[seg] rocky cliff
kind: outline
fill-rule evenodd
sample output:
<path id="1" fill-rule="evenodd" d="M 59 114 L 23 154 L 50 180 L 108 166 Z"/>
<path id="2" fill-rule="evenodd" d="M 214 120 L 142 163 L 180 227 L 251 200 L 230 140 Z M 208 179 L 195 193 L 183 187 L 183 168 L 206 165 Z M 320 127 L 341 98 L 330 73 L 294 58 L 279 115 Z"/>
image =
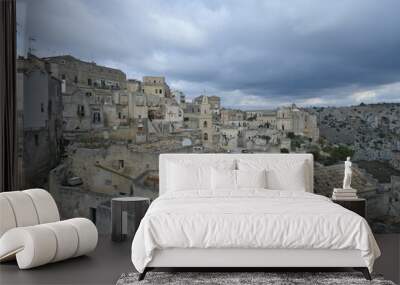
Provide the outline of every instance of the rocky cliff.
<path id="1" fill-rule="evenodd" d="M 309 111 L 317 116 L 320 130 L 320 135 L 325 138 L 330 142 L 336 144 L 345 144 L 354 148 L 355 152 L 353 160 L 391 160 L 394 152 L 400 150 L 400 104 L 396 103 L 383 103 L 379 104 L 361 104 L 357 106 L 343 107 L 319 107 L 310 108 Z"/>

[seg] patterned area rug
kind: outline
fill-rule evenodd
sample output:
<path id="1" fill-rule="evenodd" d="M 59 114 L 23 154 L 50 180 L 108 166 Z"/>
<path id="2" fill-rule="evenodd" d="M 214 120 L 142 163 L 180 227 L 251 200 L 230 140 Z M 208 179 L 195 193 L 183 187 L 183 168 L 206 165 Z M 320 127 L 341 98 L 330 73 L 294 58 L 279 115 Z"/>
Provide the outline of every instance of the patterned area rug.
<path id="1" fill-rule="evenodd" d="M 316 273 L 308 272 L 222 272 L 148 272 L 144 280 L 138 281 L 138 273 L 133 273 L 123 274 L 115 285 L 132 285 L 141 284 L 139 285 L 154 284 L 160 285 L 167 284 L 178 285 L 191 284 L 211 284 L 215 285 L 220 284 L 224 285 L 241 284 L 268 284 L 278 285 L 307 284 L 348 285 L 352 284 L 385 285 L 396 285 L 391 281 L 385 280 L 380 276 L 373 275 L 373 281 L 366 280 L 360 272 L 320 272 Z"/>

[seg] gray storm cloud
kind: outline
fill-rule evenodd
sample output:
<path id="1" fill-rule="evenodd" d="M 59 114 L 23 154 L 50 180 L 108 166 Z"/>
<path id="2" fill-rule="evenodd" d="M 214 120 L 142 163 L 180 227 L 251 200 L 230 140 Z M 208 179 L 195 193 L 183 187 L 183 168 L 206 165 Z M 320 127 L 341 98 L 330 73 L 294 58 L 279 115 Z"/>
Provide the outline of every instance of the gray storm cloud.
<path id="1" fill-rule="evenodd" d="M 32 37 L 36 39 L 33 45 L 38 55 L 45 56 L 60 54 L 70 54 L 85 60 L 90 60 L 120 68 L 130 77 L 140 77 L 146 74 L 164 74 L 173 87 L 181 88 L 192 97 L 205 90 L 221 96 L 227 105 L 252 108 L 256 106 L 273 106 L 290 102 L 315 105 L 334 104 L 354 104 L 358 102 L 354 97 L 363 92 L 375 92 L 376 96 L 365 96 L 365 100 L 400 101 L 400 59 L 398 55 L 400 48 L 400 1 L 394 0 L 376 1 L 363 0 L 313 1 L 196 1 L 66 0 L 26 0 L 17 2 L 26 9 L 26 19 L 18 20 L 25 23 L 21 27 L 27 38 Z"/>

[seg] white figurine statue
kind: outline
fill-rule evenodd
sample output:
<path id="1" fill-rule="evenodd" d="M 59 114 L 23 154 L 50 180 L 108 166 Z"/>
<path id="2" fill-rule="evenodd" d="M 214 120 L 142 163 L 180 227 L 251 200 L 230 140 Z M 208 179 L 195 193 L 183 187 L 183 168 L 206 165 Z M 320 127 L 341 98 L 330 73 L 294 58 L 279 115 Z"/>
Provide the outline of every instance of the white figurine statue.
<path id="1" fill-rule="evenodd" d="M 343 189 L 352 189 L 351 186 L 352 168 L 351 170 L 352 162 L 350 161 L 350 157 L 347 157 L 347 160 L 345 162 L 344 181 L 343 179 Z"/>

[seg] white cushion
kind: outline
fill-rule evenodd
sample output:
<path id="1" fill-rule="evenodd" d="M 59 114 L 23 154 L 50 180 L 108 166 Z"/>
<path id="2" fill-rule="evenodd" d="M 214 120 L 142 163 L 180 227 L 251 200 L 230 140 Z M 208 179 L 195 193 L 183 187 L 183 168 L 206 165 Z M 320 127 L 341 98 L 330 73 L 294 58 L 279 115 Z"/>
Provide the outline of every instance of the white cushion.
<path id="1" fill-rule="evenodd" d="M 51 229 L 53 233 L 56 237 L 57 243 L 57 249 L 53 258 L 50 262 L 55 262 L 66 259 L 72 257 L 76 254 L 78 247 L 79 239 L 77 231 L 72 228 L 71 224 L 65 221 L 43 224 L 43 226 Z"/>
<path id="2" fill-rule="evenodd" d="M 63 222 L 71 224 L 77 232 L 79 238 L 78 247 L 74 255 L 74 257 L 82 255 L 88 253 L 92 251 L 96 248 L 98 240 L 98 232 L 96 226 L 89 220 L 85 218 L 75 218 L 67 220 L 63 221 Z"/>
<path id="3" fill-rule="evenodd" d="M 166 163 L 166 191 L 204 190 L 211 191 L 212 187 L 211 182 L 211 167 L 219 169 L 235 169 L 236 165 L 236 160 L 231 160 L 219 159 L 210 164 L 208 159 L 195 160 L 188 158 L 183 159 L 177 159 L 171 160 Z"/>
<path id="4" fill-rule="evenodd" d="M 198 190 L 211 189 L 210 167 L 204 166 L 197 166 L 181 164 L 174 163 L 170 163 L 168 171 L 168 191 L 180 191 L 191 190 L 195 189 Z"/>
<path id="5" fill-rule="evenodd" d="M 0 260 L 7 260 L 11 257 L 16 257 L 18 265 L 20 269 L 26 269 L 42 265 L 51 262 L 55 255 L 57 250 L 57 240 L 52 230 L 42 225 L 36 225 L 34 226 L 13 228 L 5 233 L 0 239 Z"/>
<path id="6" fill-rule="evenodd" d="M 0 194 L 6 198 L 9 202 L 13 210 L 15 217 L 16 224 L 18 227 L 35 225 L 39 223 L 37 212 L 32 200 L 29 195 L 21 191 L 12 191 L 8 192 L 4 192 Z"/>
<path id="7" fill-rule="evenodd" d="M 267 160 L 260 160 L 256 159 L 252 160 L 238 160 L 238 166 L 239 170 L 256 170 L 267 169 L 267 189 L 278 190 L 301 191 L 306 191 L 308 182 L 306 178 L 307 169 L 304 161 L 294 161 L 285 159 Z"/>
<path id="8" fill-rule="evenodd" d="M 39 224 L 54 222 L 60 220 L 58 209 L 56 204 L 53 198 L 49 192 L 45 190 L 41 189 L 31 189 L 22 191 L 22 192 L 30 196 L 35 206 L 39 221 L 38 220 Z"/>
<path id="9" fill-rule="evenodd" d="M 222 190 L 231 191 L 236 190 L 236 170 L 226 169 L 217 169 L 213 167 L 211 170 L 212 184 L 212 190 L 215 191 Z"/>
<path id="10" fill-rule="evenodd" d="M 16 223 L 15 217 L 10 203 L 7 198 L 6 198 L 0 194 L 0 237 L 7 231 L 17 226 Z"/>
<path id="11" fill-rule="evenodd" d="M 237 170 L 236 172 L 237 178 L 237 187 L 238 189 L 247 188 L 267 188 L 267 171 L 264 169 L 260 170 Z"/>

